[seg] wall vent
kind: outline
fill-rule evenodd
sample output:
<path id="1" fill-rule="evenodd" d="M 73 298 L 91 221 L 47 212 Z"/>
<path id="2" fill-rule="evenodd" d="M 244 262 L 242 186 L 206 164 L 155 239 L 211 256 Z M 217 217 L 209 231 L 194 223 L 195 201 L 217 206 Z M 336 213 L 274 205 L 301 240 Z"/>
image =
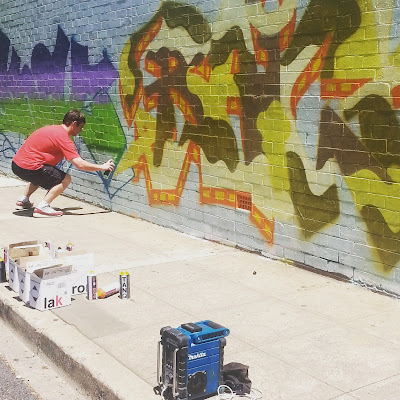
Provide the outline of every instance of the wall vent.
<path id="1" fill-rule="evenodd" d="M 251 194 L 241 192 L 243 193 L 237 193 L 236 196 L 236 206 L 237 208 L 249 211 L 253 210 L 252 209 L 252 198 Z"/>

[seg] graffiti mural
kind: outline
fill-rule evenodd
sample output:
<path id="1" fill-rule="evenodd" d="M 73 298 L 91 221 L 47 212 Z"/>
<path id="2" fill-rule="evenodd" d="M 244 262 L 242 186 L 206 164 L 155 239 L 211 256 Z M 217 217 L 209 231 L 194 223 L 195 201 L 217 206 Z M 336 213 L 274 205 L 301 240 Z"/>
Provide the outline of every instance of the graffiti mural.
<path id="1" fill-rule="evenodd" d="M 100 153 L 111 155 L 118 162 L 113 181 L 102 180 L 110 197 L 118 195 L 118 177 L 130 170 L 132 186 L 143 185 L 146 195 L 143 203 L 178 213 L 184 190 L 195 176 L 198 196 L 197 209 L 201 211 L 208 205 L 221 209 L 248 214 L 248 223 L 266 247 L 255 249 L 273 253 L 275 245 L 291 247 L 292 239 L 305 244 L 303 252 L 336 264 L 346 264 L 339 243 L 329 257 L 320 251 L 323 235 L 333 238 L 323 243 L 329 248 L 337 238 L 351 244 L 347 250 L 371 265 L 370 273 L 396 281 L 395 271 L 400 261 L 400 122 L 400 59 L 398 27 L 399 1 L 356 0 L 219 0 L 213 9 L 196 1 L 161 1 L 152 12 L 142 15 L 140 23 L 112 49 L 118 56 L 111 59 L 108 49 L 102 49 L 102 59 L 94 64 L 89 62 L 90 48 L 58 26 L 52 52 L 42 43 L 33 44 L 30 65 L 23 64 L 9 37 L 0 29 L 0 84 L 2 157 L 10 158 L 15 150 L 7 138 L 7 131 L 26 135 L 39 126 L 59 121 L 66 109 L 74 106 L 86 112 L 88 124 L 81 136 L 94 158 Z M 357 245 L 367 245 L 371 254 L 357 254 Z M 344 226 L 342 220 L 353 218 L 353 227 Z M 292 232 L 285 232 L 285 227 L 296 227 Z M 348 262 L 350 268 L 363 268 Z M 344 233 L 352 228 L 352 236 Z"/>

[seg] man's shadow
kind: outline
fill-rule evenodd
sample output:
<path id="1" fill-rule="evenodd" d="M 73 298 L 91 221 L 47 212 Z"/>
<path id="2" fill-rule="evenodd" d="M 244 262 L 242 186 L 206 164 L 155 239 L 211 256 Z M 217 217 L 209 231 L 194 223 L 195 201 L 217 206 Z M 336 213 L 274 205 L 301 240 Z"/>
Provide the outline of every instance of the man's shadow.
<path id="1" fill-rule="evenodd" d="M 108 213 L 112 212 L 112 211 L 108 209 L 92 211 L 88 211 L 78 212 L 78 210 L 82 210 L 82 207 L 76 207 L 58 208 L 54 207 L 55 210 L 58 210 L 63 211 L 63 215 L 76 215 L 74 216 L 90 215 Z M 30 209 L 16 210 L 13 213 L 14 215 L 22 217 L 33 217 L 33 208 Z M 44 218 L 53 218 L 55 217 L 50 217 L 44 216 Z"/>
<path id="2" fill-rule="evenodd" d="M 13 213 L 14 215 L 24 217 L 33 217 L 33 208 L 29 209 L 15 210 Z"/>
<path id="3" fill-rule="evenodd" d="M 94 211 L 89 211 L 77 212 L 78 210 L 82 210 L 82 207 L 68 207 L 66 208 L 54 208 L 57 210 L 63 211 L 63 214 L 66 215 L 90 215 L 107 213 L 113 212 L 111 210 L 107 209 L 98 210 Z"/>

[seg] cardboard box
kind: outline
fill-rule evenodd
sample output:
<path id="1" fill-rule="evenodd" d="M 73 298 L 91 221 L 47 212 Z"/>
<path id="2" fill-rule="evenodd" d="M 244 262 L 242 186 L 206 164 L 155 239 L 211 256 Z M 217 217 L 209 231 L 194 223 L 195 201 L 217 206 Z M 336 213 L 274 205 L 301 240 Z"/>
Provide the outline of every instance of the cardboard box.
<path id="1" fill-rule="evenodd" d="M 8 273 L 8 277 L 9 287 L 15 292 L 19 293 L 19 282 L 17 268 L 17 262 L 12 260 L 7 257 L 8 261 L 8 269 L 9 267 Z"/>
<path id="2" fill-rule="evenodd" d="M 44 254 L 45 248 L 44 243 L 37 240 L 22 242 L 11 244 L 6 248 L 5 255 L 5 262 L 6 274 L 8 274 L 8 279 L 10 288 L 15 292 L 19 293 L 19 283 L 17 267 L 18 267 L 18 260 L 22 257 L 36 256 Z"/>
<path id="3" fill-rule="evenodd" d="M 53 266 L 44 268 L 37 270 L 30 274 L 30 293 L 29 300 L 30 306 L 41 311 L 43 311 L 66 306 L 71 304 L 71 296 L 72 288 L 70 284 L 70 274 L 73 266 L 65 266 L 60 264 Z"/>
<path id="4" fill-rule="evenodd" d="M 37 256 L 43 251 L 44 247 L 44 243 L 38 240 L 30 241 L 15 243 L 9 245 L 7 250 L 9 257 L 13 259 L 22 257 L 31 256 Z"/>
<path id="5" fill-rule="evenodd" d="M 85 253 L 82 251 L 65 251 L 56 253 L 57 261 L 61 262 L 68 265 L 72 265 L 72 269 L 70 277 L 70 283 L 72 291 L 72 296 L 87 293 L 87 276 L 89 272 L 95 268 L 94 261 L 94 255 L 89 253 Z"/>
<path id="6" fill-rule="evenodd" d="M 48 257 L 48 255 L 44 254 L 43 255 L 27 257 L 23 257 L 18 260 L 17 266 L 17 270 L 19 285 L 19 298 L 27 304 L 29 302 L 30 282 L 30 277 L 31 273 L 38 269 L 42 269 L 48 267 L 57 265 L 57 261 Z"/>

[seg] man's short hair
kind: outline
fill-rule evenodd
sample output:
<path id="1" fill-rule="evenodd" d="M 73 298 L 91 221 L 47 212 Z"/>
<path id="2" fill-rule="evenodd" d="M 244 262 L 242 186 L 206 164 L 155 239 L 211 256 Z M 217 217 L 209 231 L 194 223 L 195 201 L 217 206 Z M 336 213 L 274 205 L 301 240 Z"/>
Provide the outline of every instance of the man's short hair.
<path id="1" fill-rule="evenodd" d="M 78 110 L 72 109 L 66 113 L 63 119 L 63 124 L 67 126 L 70 126 L 75 120 L 79 126 L 81 123 L 85 124 L 86 122 L 85 115 L 81 112 Z"/>

